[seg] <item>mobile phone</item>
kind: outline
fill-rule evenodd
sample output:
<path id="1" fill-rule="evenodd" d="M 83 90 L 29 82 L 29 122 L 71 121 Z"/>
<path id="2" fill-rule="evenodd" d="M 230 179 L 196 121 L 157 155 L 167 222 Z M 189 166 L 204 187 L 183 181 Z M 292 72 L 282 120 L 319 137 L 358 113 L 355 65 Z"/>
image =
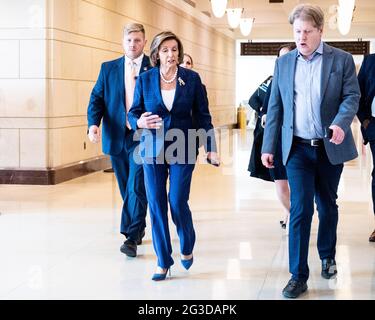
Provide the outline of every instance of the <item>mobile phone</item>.
<path id="1" fill-rule="evenodd" d="M 214 166 L 219 167 L 219 163 L 211 161 L 211 159 L 207 158 L 206 159 L 207 163 L 208 163 Z"/>
<path id="2" fill-rule="evenodd" d="M 333 130 L 329 128 L 327 128 L 326 126 L 325 131 L 324 137 L 330 139 L 331 139 L 333 134 Z"/>

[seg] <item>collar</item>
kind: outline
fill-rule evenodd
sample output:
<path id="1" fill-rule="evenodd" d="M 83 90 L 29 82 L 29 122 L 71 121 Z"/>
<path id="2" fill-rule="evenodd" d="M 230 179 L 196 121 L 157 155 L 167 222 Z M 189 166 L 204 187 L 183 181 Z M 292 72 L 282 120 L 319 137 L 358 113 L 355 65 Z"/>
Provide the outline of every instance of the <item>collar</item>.
<path id="1" fill-rule="evenodd" d="M 323 53 L 323 41 L 320 41 L 320 43 L 318 47 L 311 55 L 307 57 L 307 61 L 308 59 L 309 61 L 313 59 L 316 55 L 320 54 L 321 56 Z M 305 59 L 299 51 L 297 51 L 297 58 L 298 58 L 302 57 L 301 58 Z"/>
<path id="2" fill-rule="evenodd" d="M 144 54 L 143 52 L 140 56 L 133 60 L 131 59 L 125 55 L 125 65 L 128 65 L 129 62 L 133 62 L 134 63 L 138 66 L 141 66 L 143 60 Z"/>

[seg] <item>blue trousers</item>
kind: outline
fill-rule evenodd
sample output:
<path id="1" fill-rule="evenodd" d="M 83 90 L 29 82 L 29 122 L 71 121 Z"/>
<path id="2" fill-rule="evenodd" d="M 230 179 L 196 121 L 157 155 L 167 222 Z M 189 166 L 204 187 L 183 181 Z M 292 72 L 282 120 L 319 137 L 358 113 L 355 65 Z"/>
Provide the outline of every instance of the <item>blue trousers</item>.
<path id="1" fill-rule="evenodd" d="M 169 164 L 167 163 L 157 164 L 155 160 L 153 163 L 144 163 L 144 168 L 146 191 L 149 206 L 152 229 L 152 238 L 154 249 L 158 259 L 157 265 L 163 268 L 168 268 L 175 263 L 172 258 L 172 249 L 168 224 L 168 201 L 170 206 L 171 216 L 176 227 L 180 242 L 180 250 L 183 255 L 188 255 L 192 253 L 195 242 L 195 232 L 193 226 L 192 215 L 188 203 L 190 191 L 192 175 L 195 165 L 193 164 Z M 169 193 L 167 196 L 167 182 L 169 174 Z"/>
<path id="2" fill-rule="evenodd" d="M 144 183 L 144 176 L 142 164 L 137 164 L 133 156 L 135 147 L 137 146 L 139 142 L 133 140 L 134 131 L 127 128 L 124 146 L 121 152 L 117 155 L 111 155 L 111 160 L 123 201 L 122 214 L 121 219 L 120 232 L 126 236 L 129 240 L 137 241 L 140 237 L 146 226 L 147 201 Z"/>
<path id="3" fill-rule="evenodd" d="M 336 235 L 338 219 L 338 207 L 336 203 L 338 185 L 343 168 L 343 164 L 333 165 L 329 162 L 324 146 L 314 147 L 307 144 L 298 143 L 294 142 L 290 154 L 286 167 L 291 193 L 291 203 L 289 233 L 289 269 L 293 279 L 307 281 L 309 276 L 308 257 L 308 252 L 312 218 L 314 211 L 314 198 L 316 203 L 319 217 L 319 223 L 317 245 L 320 259 L 329 258 L 335 258 L 336 248 Z"/>

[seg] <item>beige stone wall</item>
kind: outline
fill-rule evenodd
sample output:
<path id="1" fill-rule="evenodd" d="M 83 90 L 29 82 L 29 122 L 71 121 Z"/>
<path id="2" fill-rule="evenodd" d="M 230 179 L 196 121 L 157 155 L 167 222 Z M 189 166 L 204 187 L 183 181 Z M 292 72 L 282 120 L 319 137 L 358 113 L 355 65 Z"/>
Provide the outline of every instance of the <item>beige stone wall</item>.
<path id="1" fill-rule="evenodd" d="M 46 36 L 45 32 L 46 18 L 46 0 L 13 1 L 3 0 L 0 4 L 0 168 L 43 168 L 47 166 L 48 158 L 48 135 L 46 89 Z"/>
<path id="2" fill-rule="evenodd" d="M 53 168 L 92 158 L 102 154 L 100 145 L 90 144 L 86 136 L 87 123 L 86 116 L 87 106 L 91 90 L 97 78 L 101 63 L 122 56 L 121 38 L 123 25 L 134 20 L 145 25 L 148 42 L 145 49 L 148 54 L 152 37 L 158 32 L 168 29 L 174 31 L 182 40 L 186 51 L 194 57 L 195 70 L 200 73 L 203 81 L 207 86 L 211 110 L 215 126 L 229 125 L 236 122 L 235 104 L 235 41 L 217 32 L 212 28 L 162 0 L 2 0 L 0 7 L 0 167 L 11 168 Z"/>

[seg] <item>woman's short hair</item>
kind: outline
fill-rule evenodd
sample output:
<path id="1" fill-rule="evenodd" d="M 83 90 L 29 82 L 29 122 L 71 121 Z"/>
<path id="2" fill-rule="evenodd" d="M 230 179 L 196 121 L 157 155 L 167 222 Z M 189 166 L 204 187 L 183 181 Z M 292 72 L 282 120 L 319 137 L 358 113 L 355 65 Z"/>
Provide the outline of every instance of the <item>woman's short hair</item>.
<path id="1" fill-rule="evenodd" d="M 291 51 L 295 49 L 296 47 L 295 43 L 286 43 L 288 44 L 284 44 L 279 47 L 277 53 L 278 58 L 280 55 L 281 50 L 284 49 L 288 49 L 288 51 Z"/>
<path id="2" fill-rule="evenodd" d="M 182 42 L 180 40 L 175 34 L 170 31 L 163 31 L 155 36 L 152 41 L 150 47 L 150 56 L 151 64 L 154 66 L 159 66 L 160 64 L 159 55 L 158 57 L 158 52 L 162 43 L 167 40 L 174 40 L 177 42 L 178 46 L 179 53 L 178 58 L 178 64 L 181 64 L 183 61 L 183 55 L 184 55 Z"/>
<path id="3" fill-rule="evenodd" d="M 128 23 L 130 24 L 126 24 L 123 30 L 123 36 L 126 37 L 124 36 L 128 35 L 133 32 L 142 32 L 145 37 L 145 30 L 143 25 L 138 23 Z"/>
<path id="4" fill-rule="evenodd" d="M 324 23 L 324 14 L 322 10 L 319 6 L 308 4 L 301 4 L 296 6 L 290 14 L 289 17 L 289 24 L 293 24 L 296 19 L 300 19 L 303 21 L 309 21 L 313 23 L 315 27 L 319 29 L 323 29 Z"/>

